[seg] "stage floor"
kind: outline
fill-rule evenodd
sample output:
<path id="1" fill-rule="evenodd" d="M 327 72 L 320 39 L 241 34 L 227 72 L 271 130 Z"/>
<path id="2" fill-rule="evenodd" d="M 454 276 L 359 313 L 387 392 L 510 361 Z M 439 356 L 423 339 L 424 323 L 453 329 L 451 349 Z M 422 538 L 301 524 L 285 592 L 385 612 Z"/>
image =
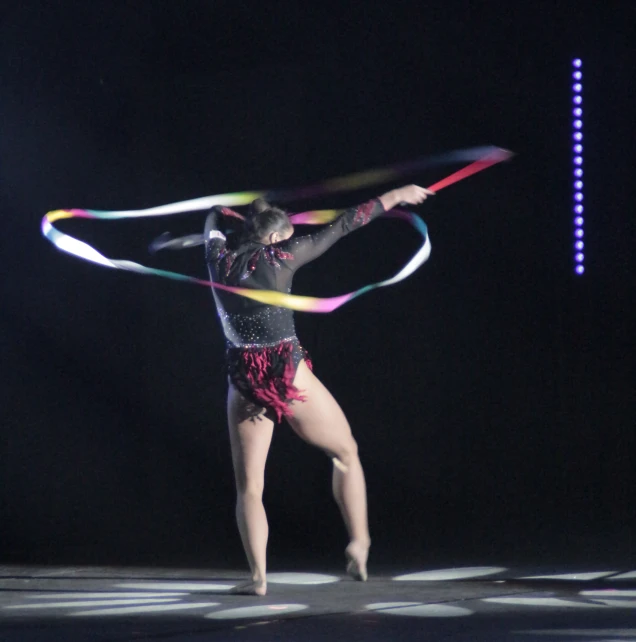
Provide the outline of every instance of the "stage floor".
<path id="1" fill-rule="evenodd" d="M 150 569 L 111 567 L 42 567 L 0 566 L 0 641 L 5 642 L 162 640 L 167 641 L 242 640 L 383 641 L 414 640 L 513 641 L 591 641 L 600 642 L 636 640 L 636 571 L 630 569 L 461 567 L 442 569 L 383 570 L 362 584 L 335 573 L 305 573 L 300 570 L 270 573 L 267 597 L 235 596 L 227 593 L 234 585 L 245 580 L 245 573 L 207 569 Z"/>

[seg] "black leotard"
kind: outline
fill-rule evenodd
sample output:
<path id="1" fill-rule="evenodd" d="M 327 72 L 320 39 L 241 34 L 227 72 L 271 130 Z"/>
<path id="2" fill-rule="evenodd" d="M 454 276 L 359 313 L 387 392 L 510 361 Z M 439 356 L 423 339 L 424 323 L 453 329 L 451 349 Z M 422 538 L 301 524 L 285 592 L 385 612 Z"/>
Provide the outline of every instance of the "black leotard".
<path id="1" fill-rule="evenodd" d="M 303 399 L 292 383 L 298 363 L 307 356 L 296 338 L 293 310 L 261 303 L 229 292 L 212 289 L 227 344 L 227 366 L 230 379 L 246 398 L 257 405 L 274 411 L 278 420 L 291 414 L 288 403 L 291 399 Z M 290 293 L 294 274 L 298 269 L 321 255 L 341 238 L 385 212 L 380 199 L 375 199 L 343 211 L 332 223 L 311 234 L 297 237 L 272 245 L 249 241 L 232 250 L 227 247 L 225 237 L 219 231 L 218 208 L 214 208 L 206 220 L 205 237 L 206 261 L 212 281 L 232 286 Z"/>

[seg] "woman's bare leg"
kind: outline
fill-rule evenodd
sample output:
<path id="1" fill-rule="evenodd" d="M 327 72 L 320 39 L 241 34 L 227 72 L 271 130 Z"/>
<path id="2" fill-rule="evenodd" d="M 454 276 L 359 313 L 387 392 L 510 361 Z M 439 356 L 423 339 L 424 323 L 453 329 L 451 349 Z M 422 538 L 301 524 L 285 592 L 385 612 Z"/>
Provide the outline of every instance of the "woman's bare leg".
<path id="1" fill-rule="evenodd" d="M 263 503 L 264 477 L 265 465 L 273 433 L 273 422 L 264 415 L 261 409 L 254 409 L 230 383 L 228 394 L 228 420 L 231 446 L 237 493 L 236 516 L 238 527 L 245 552 L 251 569 L 252 581 L 245 585 L 237 587 L 236 592 L 261 595 L 266 595 L 266 551 L 268 536 L 268 523 Z"/>
<path id="2" fill-rule="evenodd" d="M 346 552 L 349 562 L 348 571 L 355 579 L 366 580 L 367 575 L 366 566 L 370 541 L 368 526 L 366 488 L 364 475 L 358 454 L 357 446 L 344 413 L 329 391 L 309 369 L 303 360 L 299 365 L 294 383 L 306 397 L 306 402 L 292 402 L 293 417 L 289 419 L 289 423 L 297 434 L 307 442 L 320 448 L 334 459 L 332 485 L 334 497 L 341 511 L 350 539 Z"/>

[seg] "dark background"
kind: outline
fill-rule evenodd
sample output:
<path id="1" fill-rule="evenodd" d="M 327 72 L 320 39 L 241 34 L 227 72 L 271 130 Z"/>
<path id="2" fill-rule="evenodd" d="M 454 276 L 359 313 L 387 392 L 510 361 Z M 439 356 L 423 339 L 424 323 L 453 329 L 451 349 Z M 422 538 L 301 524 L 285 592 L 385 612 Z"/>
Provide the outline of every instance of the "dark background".
<path id="1" fill-rule="evenodd" d="M 2 445 L 0 467 L 0 551 L 2 562 L 244 566 L 233 518 L 234 491 L 224 413 L 223 341 L 209 292 L 195 286 L 99 268 L 59 252 L 39 235 L 42 214 L 55 208 L 135 209 L 222 192 L 297 185 L 450 149 L 493 143 L 516 151 L 515 159 L 447 189 L 419 209 L 430 228 L 433 250 L 429 263 L 406 282 L 361 298 L 330 315 L 297 314 L 298 335 L 314 357 L 316 372 L 339 400 L 352 424 L 367 472 L 374 561 L 379 564 L 590 562 L 621 565 L 635 552 L 634 319 L 634 4 L 629 2 L 490 2 L 344 3 L 185 2 L 6 2 L 2 5 L 0 93 L 2 198 Z M 330 495 L 330 462 L 282 427 L 277 429 L 267 468 L 266 504 L 270 520 L 270 569 L 285 569 L 297 561 L 318 568 L 340 563 L 346 537 Z M 331 296 L 386 276 L 402 265 L 419 244 L 408 225 L 381 220 L 347 239 L 297 277 L 296 292 Z M 201 229 L 202 213 L 173 218 L 112 222 L 66 221 L 59 228 L 98 247 L 105 255 L 205 276 L 200 251 L 151 258 L 145 251 L 148 240 L 167 229 L 179 234 Z M 572 271 L 571 59 L 584 60 L 586 239 L 586 275 L 577 278 Z M 351 205 L 388 187 L 310 205 Z M 428 186 L 456 168 L 430 170 L 409 179 Z"/>

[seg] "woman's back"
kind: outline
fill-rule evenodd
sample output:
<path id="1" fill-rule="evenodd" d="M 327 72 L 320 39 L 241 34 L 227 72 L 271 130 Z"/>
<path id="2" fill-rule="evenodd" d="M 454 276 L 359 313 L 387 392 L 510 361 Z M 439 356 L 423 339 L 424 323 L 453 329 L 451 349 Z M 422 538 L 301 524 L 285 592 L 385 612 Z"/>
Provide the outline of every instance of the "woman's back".
<path id="1" fill-rule="evenodd" d="M 384 208 L 378 198 L 356 207 L 344 210 L 335 221 L 312 234 L 289 238 L 278 243 L 270 244 L 249 240 L 234 250 L 227 247 L 224 237 L 218 233 L 218 222 L 216 213 L 211 214 L 206 225 L 206 238 L 213 234 L 206 243 L 206 261 L 213 281 L 232 286 L 290 293 L 294 274 L 301 267 L 321 255 L 338 240 L 352 231 L 366 224 L 384 212 Z M 266 347 L 294 337 L 295 331 L 293 312 L 288 309 L 265 304 L 231 293 L 213 289 L 213 293 L 225 335 L 229 345 L 233 347 Z"/>

